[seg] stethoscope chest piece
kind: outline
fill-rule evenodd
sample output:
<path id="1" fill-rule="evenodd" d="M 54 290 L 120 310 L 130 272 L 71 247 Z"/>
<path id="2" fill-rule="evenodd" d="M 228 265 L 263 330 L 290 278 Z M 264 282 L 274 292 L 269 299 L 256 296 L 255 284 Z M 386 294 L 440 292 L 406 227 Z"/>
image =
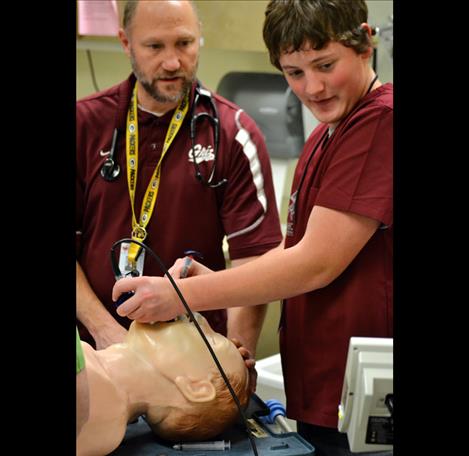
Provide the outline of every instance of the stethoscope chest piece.
<path id="1" fill-rule="evenodd" d="M 114 157 L 117 139 L 118 134 L 118 130 L 119 129 L 115 128 L 113 134 L 111 148 L 109 152 L 109 156 L 102 165 L 100 173 L 101 175 L 106 181 L 111 182 L 115 180 L 119 176 L 120 172 L 120 168 L 119 164 L 115 162 Z"/>
<path id="2" fill-rule="evenodd" d="M 108 158 L 104 163 L 101 169 L 101 175 L 106 181 L 111 182 L 113 181 L 119 176 L 120 172 L 120 168 L 119 164 L 114 162 L 113 158 Z"/>

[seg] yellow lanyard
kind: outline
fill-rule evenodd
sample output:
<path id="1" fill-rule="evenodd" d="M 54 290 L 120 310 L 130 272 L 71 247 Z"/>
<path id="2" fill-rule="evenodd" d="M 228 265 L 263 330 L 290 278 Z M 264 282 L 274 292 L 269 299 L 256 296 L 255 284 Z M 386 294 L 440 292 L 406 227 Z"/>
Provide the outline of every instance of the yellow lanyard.
<path id="1" fill-rule="evenodd" d="M 183 121 L 188 110 L 189 100 L 189 94 L 186 94 L 181 100 L 172 117 L 165 139 L 161 156 L 157 165 L 154 171 L 143 200 L 140 215 L 140 220 L 138 223 L 135 213 L 134 202 L 137 179 L 138 161 L 138 130 L 137 107 L 137 83 L 133 91 L 127 117 L 126 144 L 127 178 L 132 214 L 132 239 L 142 242 L 147 237 L 146 227 L 152 215 L 156 200 L 160 183 L 161 167 L 162 162 L 165 155 L 177 133 Z M 129 248 L 128 257 L 129 263 L 135 266 L 137 256 L 141 248 L 138 244 L 132 243 Z"/>

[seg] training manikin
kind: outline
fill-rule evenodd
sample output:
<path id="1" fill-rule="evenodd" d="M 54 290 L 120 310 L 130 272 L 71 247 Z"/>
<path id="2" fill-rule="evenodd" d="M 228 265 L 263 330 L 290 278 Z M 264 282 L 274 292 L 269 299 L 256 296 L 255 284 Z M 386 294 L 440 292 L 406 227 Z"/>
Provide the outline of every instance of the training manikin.
<path id="1" fill-rule="evenodd" d="M 221 432 L 236 420 L 238 411 L 210 354 L 195 326 L 185 316 L 173 322 L 160 322 L 152 325 L 133 322 L 124 342 L 112 345 L 103 350 L 96 351 L 89 344 L 82 342 L 90 390 L 90 415 L 77 440 L 77 456 L 105 455 L 117 448 L 123 439 L 127 424 L 143 414 L 152 429 L 158 436 L 171 441 L 198 440 L 210 439 Z M 243 406 L 248 402 L 248 371 L 236 346 L 225 337 L 213 331 L 203 316 L 197 314 L 197 320 L 213 349 Z"/>

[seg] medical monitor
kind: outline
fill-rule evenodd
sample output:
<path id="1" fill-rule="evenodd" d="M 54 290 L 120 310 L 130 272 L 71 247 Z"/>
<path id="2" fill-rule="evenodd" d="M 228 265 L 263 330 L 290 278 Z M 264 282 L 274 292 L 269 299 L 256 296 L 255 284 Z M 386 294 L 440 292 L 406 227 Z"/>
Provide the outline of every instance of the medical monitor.
<path id="1" fill-rule="evenodd" d="M 351 337 L 348 352 L 339 412 L 338 430 L 347 434 L 351 452 L 358 452 L 392 450 L 393 446 L 393 420 L 392 416 L 393 404 L 393 338 L 377 338 Z"/>
<path id="2" fill-rule="evenodd" d="M 291 90 L 282 74 L 253 72 L 229 72 L 221 80 L 216 91 L 222 96 L 235 103 L 254 119 L 264 135 L 266 144 L 270 157 L 285 159 L 298 157 L 304 144 L 304 133 L 301 102 Z"/>

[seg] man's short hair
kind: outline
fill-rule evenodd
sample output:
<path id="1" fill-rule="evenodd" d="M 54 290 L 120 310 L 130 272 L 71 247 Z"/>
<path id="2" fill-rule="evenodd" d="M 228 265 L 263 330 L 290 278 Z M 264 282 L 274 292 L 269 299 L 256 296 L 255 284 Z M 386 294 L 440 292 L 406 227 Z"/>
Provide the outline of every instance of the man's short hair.
<path id="1" fill-rule="evenodd" d="M 123 27 L 127 34 L 128 33 L 130 25 L 133 19 L 139 0 L 128 0 L 125 5 L 123 15 Z M 192 7 L 197 17 L 198 17 L 198 13 L 197 8 L 195 4 L 192 0 L 188 0 Z"/>

